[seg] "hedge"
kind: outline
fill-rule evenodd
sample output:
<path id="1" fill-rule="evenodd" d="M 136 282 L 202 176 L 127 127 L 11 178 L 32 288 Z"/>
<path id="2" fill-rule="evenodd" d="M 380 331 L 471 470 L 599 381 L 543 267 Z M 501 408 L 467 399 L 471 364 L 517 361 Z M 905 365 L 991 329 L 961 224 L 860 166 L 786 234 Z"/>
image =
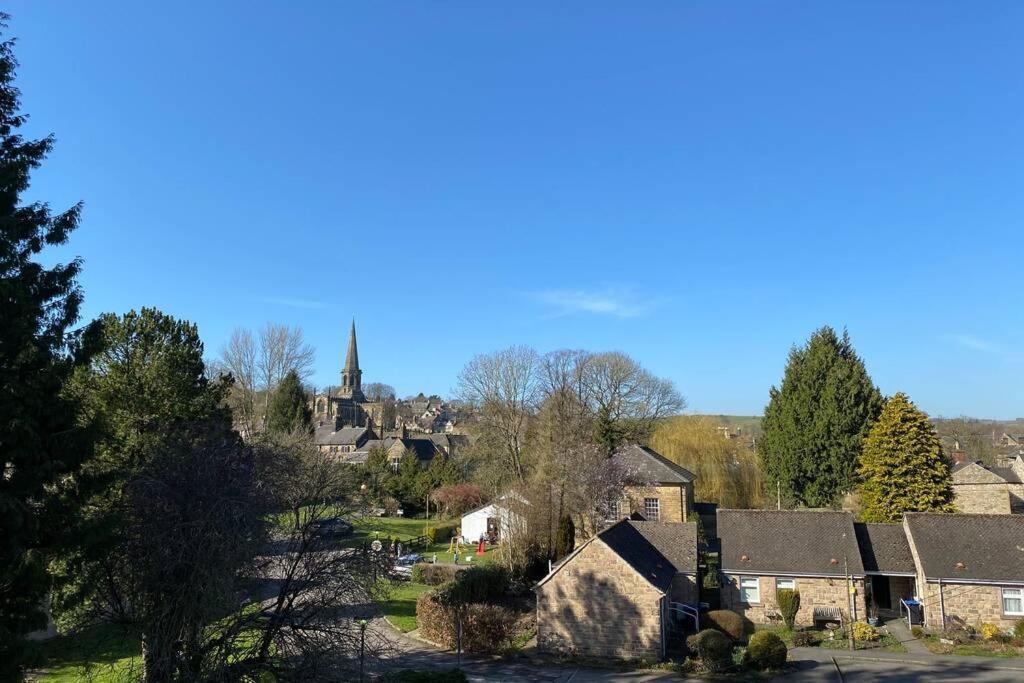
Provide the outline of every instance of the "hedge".
<path id="1" fill-rule="evenodd" d="M 745 631 L 745 625 L 742 616 L 735 612 L 728 610 L 713 610 L 703 614 L 701 619 L 703 628 L 716 630 L 730 637 L 734 642 L 742 639 Z"/>
<path id="2" fill-rule="evenodd" d="M 458 523 L 451 523 L 435 526 L 429 526 L 426 531 L 426 535 L 430 543 L 442 543 L 451 539 L 455 534 L 458 527 Z"/>
<path id="3" fill-rule="evenodd" d="M 517 619 L 516 614 L 501 606 L 482 604 L 469 604 L 464 607 L 462 613 L 463 634 L 462 645 L 464 651 L 484 653 L 499 651 L 510 645 Z M 457 642 L 455 612 L 454 608 L 444 606 L 438 602 L 436 591 L 431 591 L 420 596 L 417 601 L 417 616 L 420 634 L 428 640 L 448 648 L 456 647 Z"/>
<path id="4" fill-rule="evenodd" d="M 760 670 L 779 670 L 785 665 L 787 656 L 787 647 L 780 637 L 771 631 L 758 631 L 751 636 L 744 657 L 744 663 Z"/>
<path id="5" fill-rule="evenodd" d="M 723 671 L 732 664 L 732 643 L 729 638 L 719 631 L 714 629 L 705 629 L 687 639 L 687 645 L 699 660 L 702 667 L 709 672 Z"/>
<path id="6" fill-rule="evenodd" d="M 446 565 L 425 563 L 417 563 L 412 568 L 410 578 L 412 582 L 433 586 L 438 586 L 452 580 L 458 572 L 464 571 L 466 569 L 450 565 Z"/>

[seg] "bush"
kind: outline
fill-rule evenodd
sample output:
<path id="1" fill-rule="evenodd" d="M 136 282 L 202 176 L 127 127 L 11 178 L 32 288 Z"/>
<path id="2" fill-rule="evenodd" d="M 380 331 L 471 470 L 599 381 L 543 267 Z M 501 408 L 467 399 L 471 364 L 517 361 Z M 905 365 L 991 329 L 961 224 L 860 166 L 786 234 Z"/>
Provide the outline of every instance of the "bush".
<path id="1" fill-rule="evenodd" d="M 818 645 L 821 642 L 819 636 L 813 632 L 809 631 L 798 631 L 793 633 L 792 640 L 794 647 L 809 647 Z"/>
<path id="2" fill-rule="evenodd" d="M 412 582 L 434 586 L 438 586 L 454 579 L 457 573 L 465 570 L 454 566 L 423 563 L 417 563 L 412 568 L 410 578 Z"/>
<path id="3" fill-rule="evenodd" d="M 785 644 L 779 636 L 770 631 L 758 631 L 751 636 L 744 657 L 744 664 L 760 670 L 779 670 L 785 665 L 787 657 L 787 649 Z"/>
<path id="4" fill-rule="evenodd" d="M 800 593 L 792 589 L 779 589 L 775 592 L 780 611 L 786 627 L 791 630 L 794 628 L 796 616 L 799 610 L 800 604 Z"/>
<path id="5" fill-rule="evenodd" d="M 738 641 L 742 639 L 745 629 L 743 618 L 735 612 L 728 610 L 712 610 L 703 615 L 703 625 L 705 629 L 714 629 L 728 636 L 734 641 Z"/>
<path id="6" fill-rule="evenodd" d="M 1024 638 L 1024 620 L 1020 620 L 1016 622 L 1014 627 L 1013 632 L 1015 638 Z"/>
<path id="7" fill-rule="evenodd" d="M 997 625 L 990 623 L 983 623 L 980 628 L 980 632 L 984 640 L 992 640 L 996 639 L 1002 635 L 1001 629 Z"/>
<path id="8" fill-rule="evenodd" d="M 911 635 L 915 638 L 920 639 L 926 634 L 923 628 L 915 625 L 911 629 Z"/>
<path id="9" fill-rule="evenodd" d="M 878 633 L 876 629 L 865 622 L 858 621 L 853 623 L 852 629 L 854 640 L 860 642 L 866 642 L 878 640 Z"/>
<path id="10" fill-rule="evenodd" d="M 462 610 L 463 635 L 462 642 L 464 651 L 482 653 L 499 651 L 510 646 L 517 618 L 513 612 L 501 606 L 482 604 L 468 604 Z M 439 601 L 437 591 L 431 591 L 420 596 L 417 601 L 417 618 L 421 635 L 428 640 L 448 648 L 453 648 L 457 646 L 456 612 L 454 607 L 448 606 Z"/>
<path id="11" fill-rule="evenodd" d="M 686 642 L 691 651 L 696 655 L 704 669 L 710 672 L 722 671 L 728 668 L 732 662 L 732 642 L 721 632 L 711 628 L 703 630 L 696 634 L 689 637 Z"/>
<path id="12" fill-rule="evenodd" d="M 504 596 L 509 588 L 510 579 L 508 571 L 504 567 L 497 565 L 485 565 L 468 568 L 458 572 L 451 581 L 439 589 L 439 597 L 443 603 L 452 604 L 488 603 Z"/>
<path id="13" fill-rule="evenodd" d="M 432 544 L 437 543 L 443 543 L 451 539 L 455 533 L 457 528 L 455 524 L 443 524 L 445 525 L 429 526 L 426 531 L 427 540 Z"/>

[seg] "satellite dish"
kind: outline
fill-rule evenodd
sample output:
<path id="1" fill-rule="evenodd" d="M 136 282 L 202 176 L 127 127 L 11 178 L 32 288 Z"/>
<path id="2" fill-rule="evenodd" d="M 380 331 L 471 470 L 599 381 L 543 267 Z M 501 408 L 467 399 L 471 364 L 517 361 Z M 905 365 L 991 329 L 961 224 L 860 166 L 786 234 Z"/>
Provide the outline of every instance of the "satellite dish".
<path id="1" fill-rule="evenodd" d="M 379 552 L 382 550 L 382 543 L 378 540 L 374 540 L 371 544 L 372 551 Z"/>

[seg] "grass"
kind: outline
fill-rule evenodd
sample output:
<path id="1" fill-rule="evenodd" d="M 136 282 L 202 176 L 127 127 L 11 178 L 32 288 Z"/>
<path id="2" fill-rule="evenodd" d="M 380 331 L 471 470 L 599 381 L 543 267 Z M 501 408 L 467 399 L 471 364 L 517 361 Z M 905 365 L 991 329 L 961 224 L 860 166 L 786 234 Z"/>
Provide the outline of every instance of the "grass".
<path id="1" fill-rule="evenodd" d="M 876 649 L 884 651 L 902 653 L 907 651 L 896 637 L 886 631 L 878 630 L 879 640 L 869 642 L 859 641 L 855 642 L 857 650 Z M 837 634 L 835 639 L 829 640 L 827 631 L 805 629 L 805 631 L 815 634 L 819 641 L 818 646 L 827 649 L 844 650 L 849 648 L 849 642 L 845 635 Z M 756 630 L 771 631 L 780 637 L 789 648 L 794 647 L 793 638 L 795 631 L 787 628 L 782 625 L 757 625 Z"/>
<path id="2" fill-rule="evenodd" d="M 41 662 L 34 680 L 47 683 L 70 683 L 78 681 L 89 680 L 99 683 L 111 683 L 138 679 L 141 674 L 141 647 L 138 639 L 127 635 L 118 627 L 111 625 L 102 625 L 75 633 L 56 637 L 40 644 Z"/>
<path id="3" fill-rule="evenodd" d="M 380 604 L 382 610 L 385 617 L 395 628 L 404 633 L 414 630 L 418 625 L 416 617 L 416 601 L 418 597 L 432 588 L 430 585 L 411 583 L 397 583 L 391 589 L 388 599 Z"/>

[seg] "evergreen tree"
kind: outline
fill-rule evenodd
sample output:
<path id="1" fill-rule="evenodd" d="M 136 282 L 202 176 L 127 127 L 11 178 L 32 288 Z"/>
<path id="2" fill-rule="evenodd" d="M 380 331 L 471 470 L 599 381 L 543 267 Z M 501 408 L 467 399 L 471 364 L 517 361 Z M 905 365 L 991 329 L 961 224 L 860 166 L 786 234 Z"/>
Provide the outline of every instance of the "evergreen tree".
<path id="1" fill-rule="evenodd" d="M 53 137 L 26 141 L 17 132 L 27 118 L 19 112 L 20 94 L 14 83 L 17 64 L 11 40 L 0 42 L 0 398 L 0 570 L 0 681 L 19 677 L 26 633 L 46 627 L 46 616 L 41 607 L 50 582 L 44 569 L 46 553 L 54 549 L 53 531 L 60 528 L 60 521 L 49 516 L 54 512 L 47 487 L 75 469 L 90 452 L 85 434 L 76 428 L 73 404 L 59 395 L 72 370 L 69 329 L 78 319 L 81 293 L 76 281 L 82 263 L 78 260 L 48 268 L 35 259 L 45 247 L 64 244 L 79 223 L 80 205 L 55 215 L 45 203 L 20 204 L 22 193 L 29 187 L 31 171 L 41 165 L 53 146 Z M 0 29 L 6 29 L 9 16 L 0 12 Z"/>
<path id="2" fill-rule="evenodd" d="M 898 393 L 887 400 L 879 418 L 865 439 L 859 467 L 862 519 L 869 522 L 894 522 L 899 520 L 904 512 L 930 511 L 953 512 L 953 495 L 949 465 L 942 453 L 939 439 L 928 416 L 914 405 L 904 393 Z"/>
<path id="3" fill-rule="evenodd" d="M 563 515 L 559 520 L 555 546 L 555 559 L 559 559 L 569 554 L 575 548 L 575 530 L 573 521 L 569 515 Z"/>
<path id="4" fill-rule="evenodd" d="M 309 406 L 309 399 L 302 387 L 298 375 L 294 370 L 290 370 L 285 376 L 275 391 L 268 410 L 266 425 L 269 432 L 279 434 L 283 434 L 301 430 L 310 430 L 312 426 L 312 412 Z"/>
<path id="5" fill-rule="evenodd" d="M 780 492 L 785 505 L 833 506 L 839 497 L 853 488 L 863 440 L 881 410 L 882 398 L 852 346 L 846 331 L 840 338 L 832 328 L 826 326 L 816 331 L 805 346 L 793 348 L 790 353 L 781 388 L 772 387 L 763 422 L 763 435 L 758 445 L 768 498 Z"/>

